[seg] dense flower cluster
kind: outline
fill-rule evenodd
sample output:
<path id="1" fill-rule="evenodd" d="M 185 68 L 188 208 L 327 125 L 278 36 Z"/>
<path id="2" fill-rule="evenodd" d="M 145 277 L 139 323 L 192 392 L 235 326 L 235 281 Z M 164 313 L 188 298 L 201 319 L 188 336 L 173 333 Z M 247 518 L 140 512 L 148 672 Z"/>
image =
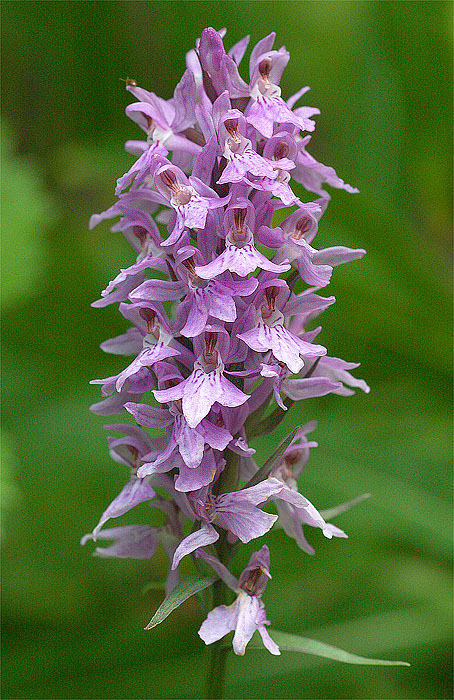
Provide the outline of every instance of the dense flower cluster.
<path id="1" fill-rule="evenodd" d="M 238 596 L 231 606 L 222 605 L 211 611 L 198 633 L 208 645 L 234 629 L 233 651 L 241 655 L 256 628 L 271 654 L 280 652 L 266 631 L 267 620 L 261 597 L 269 576 L 269 549 L 263 544 L 237 581 L 220 560 L 219 543 L 246 543 L 267 533 L 278 518 L 285 532 L 306 552 L 314 553 L 303 532 L 304 525 L 320 528 L 327 538 L 347 536 L 323 516 L 298 490 L 297 479 L 315 443 L 306 438 L 316 424 L 303 425 L 268 470 L 259 469 L 249 439 L 269 431 L 269 414 L 276 425 L 292 402 L 332 393 L 350 395 L 354 386 L 368 392 L 367 384 L 349 374 L 356 365 L 327 355 L 326 348 L 315 342 L 321 327 L 308 330 L 307 325 L 336 300 L 316 293 L 328 284 L 335 265 L 363 257 L 365 250 L 337 246 L 318 250 L 312 245 L 330 197 L 324 185 L 357 192 L 307 152 L 317 108 L 294 106 L 308 87 L 284 101 L 278 84 L 290 56 L 285 48 L 273 49 L 274 33 L 257 42 L 249 57 L 249 84 L 240 77 L 238 66 L 248 46 L 247 37 L 225 52 L 221 33 L 209 27 L 186 58 L 187 68 L 171 99 L 165 100 L 127 80 L 127 90 L 137 99 L 125 112 L 144 131 L 145 139 L 126 142 L 126 149 L 139 158 L 117 182 L 118 201 L 104 213 L 91 217 L 91 227 L 106 219 L 120 217 L 111 230 L 122 231 L 137 253 L 136 261 L 118 274 L 92 306 L 101 307 L 118 302 L 120 312 L 131 325 L 127 332 L 100 345 L 105 352 L 134 357 L 118 375 L 99 380 L 104 399 L 91 408 L 100 415 L 129 413 L 136 421 L 105 426 L 122 437 L 108 437 L 111 457 L 129 468 L 129 482 L 109 506 L 88 539 L 113 541 L 107 548 L 97 547 L 98 556 L 150 559 L 161 543 L 169 559 L 168 594 L 178 585 L 180 562 L 190 553 L 198 563 L 203 559 Z M 102 530 L 104 524 L 145 501 L 163 513 L 166 523 L 160 527 L 132 525 Z M 303 202 L 291 188 L 290 177 L 318 198 Z M 274 502 L 278 516 L 263 510 L 268 502 Z M 162 429 L 162 436 L 152 438 L 145 428 Z"/>

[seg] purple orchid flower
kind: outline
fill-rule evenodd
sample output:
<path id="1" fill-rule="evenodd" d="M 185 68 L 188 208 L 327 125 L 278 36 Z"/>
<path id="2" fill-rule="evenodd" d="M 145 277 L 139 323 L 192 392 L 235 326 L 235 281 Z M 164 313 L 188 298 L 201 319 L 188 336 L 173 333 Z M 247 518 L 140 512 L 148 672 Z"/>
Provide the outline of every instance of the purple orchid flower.
<path id="1" fill-rule="evenodd" d="M 185 246 L 179 249 L 175 258 L 177 274 L 187 280 L 186 297 L 177 309 L 177 328 L 181 324 L 181 334 L 190 338 L 200 335 L 205 328 L 210 317 L 223 321 L 232 322 L 237 318 L 237 310 L 234 297 L 249 297 L 256 289 L 259 283 L 253 278 L 242 280 L 228 279 L 228 274 L 223 276 L 223 280 L 206 280 L 199 276 L 196 271 L 197 263 L 204 263 L 203 258 L 199 251 L 191 246 Z"/>
<path id="2" fill-rule="evenodd" d="M 280 491 L 276 503 L 279 515 L 279 519 L 286 534 L 294 539 L 300 548 L 310 554 L 314 554 L 315 550 L 307 541 L 303 533 L 302 524 L 320 528 L 326 538 L 339 537 L 344 538 L 348 537 L 341 529 L 325 521 L 317 509 L 303 496 L 298 491 L 297 477 L 301 472 L 309 459 L 309 448 L 317 446 L 316 442 L 306 440 L 306 435 L 315 428 L 315 423 L 311 422 L 298 431 L 294 441 L 285 452 L 282 462 L 273 472 L 273 477 L 284 484 L 285 488 Z"/>
<path id="3" fill-rule="evenodd" d="M 171 433 L 165 450 L 159 453 L 152 464 L 157 465 L 169 459 L 178 450 L 185 464 L 190 468 L 194 469 L 199 466 L 203 456 L 205 444 L 222 452 L 233 438 L 227 429 L 219 426 L 204 418 L 195 428 L 191 428 L 182 414 L 181 402 L 170 403 L 169 409 L 158 409 L 145 404 L 129 403 L 124 406 L 134 417 L 139 424 L 149 427 L 158 428 L 171 427 Z M 145 461 L 150 459 L 149 454 Z M 142 469 L 141 476 L 145 475 Z"/>
<path id="4" fill-rule="evenodd" d="M 226 233 L 225 241 L 226 245 L 225 249 L 214 261 L 203 266 L 196 266 L 195 271 L 200 278 L 210 279 L 220 275 L 228 270 L 242 277 L 254 272 L 258 268 L 277 274 L 288 271 L 291 267 L 286 263 L 276 264 L 269 260 L 255 248 L 253 235 L 255 215 L 253 205 L 246 200 L 238 199 L 234 204 L 227 208 L 224 219 L 224 229 Z"/>
<path id="5" fill-rule="evenodd" d="M 321 328 L 308 325 L 336 301 L 333 296 L 320 297 L 317 291 L 328 286 L 336 266 L 362 257 L 365 251 L 337 245 L 317 250 L 313 242 L 330 199 L 324 185 L 357 192 L 307 152 L 314 127 L 315 108 L 295 105 L 309 88 L 305 86 L 285 101 L 279 85 L 290 55 L 285 48 L 274 49 L 274 32 L 260 40 L 250 51 L 248 84 L 238 71 L 250 39 L 246 36 L 226 52 L 223 41 L 225 30 L 206 29 L 186 57 L 186 70 L 168 101 L 128 80 L 127 89 L 136 100 L 125 112 L 144 132 L 142 140 L 127 140 L 125 149 L 137 159 L 116 182 L 117 203 L 89 219 L 91 228 L 105 221 L 132 246 L 133 257 L 107 285 L 93 306 L 98 308 L 117 303 L 130 328 L 100 344 L 104 352 L 131 358 L 119 374 L 91 382 L 100 386 L 103 399 L 90 407 L 98 415 L 124 414 L 136 422 L 108 425 L 122 435 L 107 437 L 111 457 L 130 472 L 128 482 L 103 513 L 95 529 L 81 540 L 111 542 L 105 548 L 96 546 L 96 556 L 150 560 L 161 545 L 169 562 L 166 595 L 178 585 L 180 562 L 189 555 L 202 558 L 226 584 L 237 594 L 233 604 L 214 607 L 198 631 L 207 645 L 234 631 L 233 652 L 242 655 L 256 629 L 270 653 L 279 655 L 279 649 L 266 630 L 268 623 L 262 598 L 270 574 L 268 546 L 254 553 L 238 580 L 225 567 L 227 550 L 265 535 L 275 524 L 309 554 L 314 551 L 303 533 L 304 526 L 318 527 L 327 539 L 348 537 L 300 493 L 297 481 L 316 443 L 307 437 L 315 425 L 309 422 L 276 448 L 272 456 L 260 463 L 251 440 L 278 425 L 293 402 L 332 393 L 347 397 L 357 388 L 368 393 L 368 384 L 350 373 L 359 365 L 328 356 L 326 347 L 315 343 Z M 125 515 L 142 502 L 162 512 L 163 525 L 140 524 L 102 529 L 110 519 Z M 292 179 L 320 197 L 314 201 L 294 192 Z M 181 598 L 180 589 L 163 608 Z M 269 503 L 279 515 L 265 511 Z"/>
<path id="6" fill-rule="evenodd" d="M 193 125 L 195 121 L 194 115 L 195 103 L 195 80 L 191 71 L 187 70 L 175 90 L 173 100 L 166 101 L 143 89 L 132 85 L 127 85 L 127 89 L 140 101 L 127 107 L 125 113 L 145 131 L 147 139 L 140 157 L 127 173 L 117 180 L 115 194 L 119 194 L 135 180 L 136 186 L 145 180 L 151 172 L 153 165 L 153 157 L 157 155 L 165 157 L 169 151 L 182 151 L 196 156 L 201 150 L 201 146 L 186 138 L 181 132 Z"/>
<path id="7" fill-rule="evenodd" d="M 201 520 L 201 530 L 192 533 L 182 540 L 175 552 L 172 568 L 176 568 L 183 557 L 199 548 L 216 542 L 219 538 L 219 534 L 213 525 L 228 531 L 244 543 L 261 536 L 270 530 L 277 517 L 261 510 L 258 505 L 265 503 L 268 499 L 283 490 L 284 485 L 276 479 L 264 481 L 257 485 L 234 492 L 216 496 L 209 492 L 209 486 L 189 495 L 195 518 Z"/>
<path id="8" fill-rule="evenodd" d="M 179 350 L 169 347 L 169 343 L 174 339 L 169 327 L 161 313 L 155 309 L 143 307 L 137 312 L 147 325 L 147 332 L 142 341 L 142 349 L 132 363 L 115 378 L 108 378 L 115 381 L 115 391 L 121 391 L 125 383 L 138 378 L 142 381 L 144 367 L 149 367 L 167 358 L 180 355 Z M 104 349 L 111 352 L 113 347 L 117 353 L 119 342 L 123 349 L 130 346 L 130 342 L 124 341 L 131 341 L 131 336 L 127 337 L 122 336 L 107 342 Z M 107 380 L 96 380 L 99 382 Z"/>
<path id="9" fill-rule="evenodd" d="M 315 130 L 315 124 L 309 117 L 319 113 L 318 109 L 306 108 L 298 114 L 292 111 L 281 97 L 281 91 L 278 85 L 283 71 L 289 61 L 289 54 L 283 47 L 277 51 L 266 49 L 262 54 L 251 56 L 251 75 L 250 90 L 251 102 L 246 111 L 246 116 L 249 122 L 266 138 L 272 137 L 274 123 L 288 123 L 293 124 L 303 131 L 311 131 Z M 274 42 L 274 33 L 269 35 L 271 42 L 271 47 Z M 265 48 L 265 39 L 264 44 L 261 48 Z"/>
<path id="10" fill-rule="evenodd" d="M 176 215 L 175 223 L 171 234 L 163 244 L 167 246 L 177 243 L 185 228 L 192 229 L 204 228 L 209 210 L 215 208 L 223 207 L 230 197 L 221 198 L 210 188 L 197 178 L 192 176 L 188 179 L 181 169 L 173 165 L 167 159 L 156 157 L 154 161 L 153 174 L 157 190 L 173 209 Z"/>
<path id="11" fill-rule="evenodd" d="M 271 350 L 276 358 L 287 365 L 293 373 L 298 373 L 304 365 L 306 359 L 316 358 L 326 354 L 326 349 L 322 346 L 309 343 L 292 334 L 284 325 L 284 314 L 279 308 L 279 304 L 285 307 L 283 300 L 289 295 L 285 285 L 276 286 L 276 280 L 263 284 L 263 302 L 257 311 L 257 326 L 237 336 L 255 352 L 266 352 Z"/>
<path id="12" fill-rule="evenodd" d="M 197 555 L 207 562 L 233 591 L 237 594 L 237 598 L 231 606 L 221 605 L 211 611 L 199 630 L 199 635 L 206 644 L 210 644 L 222 638 L 231 631 L 235 632 L 232 644 L 235 654 L 244 655 L 246 646 L 257 629 L 266 648 L 274 655 L 280 655 L 279 647 L 271 638 L 265 626 L 270 624 L 266 618 L 265 607 L 261 599 L 268 581 L 271 577 L 269 570 L 270 562 L 269 548 L 265 544 L 259 551 L 252 554 L 248 565 L 243 571 L 238 580 L 234 578 L 222 563 L 202 550 L 197 550 Z"/>
<path id="13" fill-rule="evenodd" d="M 194 364 L 194 369 L 190 376 L 175 386 L 167 389 L 153 391 L 156 400 L 163 404 L 172 401 L 182 400 L 182 410 L 189 427 L 194 428 L 206 417 L 214 403 L 218 403 L 224 406 L 239 406 L 250 398 L 223 376 L 224 367 L 221 351 L 220 329 L 214 326 L 203 334 L 203 340 L 199 343 L 200 351 Z M 224 336 L 224 351 L 226 349 Z"/>
<path id="14" fill-rule="evenodd" d="M 279 170 L 290 169 L 296 165 L 288 159 L 282 158 L 274 163 L 260 155 L 252 148 L 251 140 L 246 139 L 247 123 L 243 114 L 237 110 L 229 110 L 220 122 L 219 137 L 224 158 L 228 161 L 221 177 L 217 182 L 219 184 L 240 182 L 244 180 L 246 174 L 250 173 L 258 178 L 265 178 L 273 180 L 277 175 Z"/>

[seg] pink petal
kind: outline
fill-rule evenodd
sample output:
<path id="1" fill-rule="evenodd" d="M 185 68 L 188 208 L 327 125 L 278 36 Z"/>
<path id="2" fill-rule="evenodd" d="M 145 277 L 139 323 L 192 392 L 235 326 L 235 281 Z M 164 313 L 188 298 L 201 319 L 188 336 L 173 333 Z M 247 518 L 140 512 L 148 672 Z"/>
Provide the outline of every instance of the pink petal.
<path id="1" fill-rule="evenodd" d="M 234 605 L 228 607 L 224 605 L 217 607 L 209 613 L 206 619 L 202 624 L 198 632 L 198 633 L 201 638 L 207 645 L 217 641 L 230 632 L 235 629 L 236 621 L 236 611 Z"/>
<path id="2" fill-rule="evenodd" d="M 177 548 L 176 548 L 171 568 L 173 570 L 177 568 L 182 558 L 196 550 L 198 548 L 214 543 L 219 539 L 219 535 L 212 525 L 205 522 L 202 522 L 200 530 L 192 533 L 182 540 Z"/>

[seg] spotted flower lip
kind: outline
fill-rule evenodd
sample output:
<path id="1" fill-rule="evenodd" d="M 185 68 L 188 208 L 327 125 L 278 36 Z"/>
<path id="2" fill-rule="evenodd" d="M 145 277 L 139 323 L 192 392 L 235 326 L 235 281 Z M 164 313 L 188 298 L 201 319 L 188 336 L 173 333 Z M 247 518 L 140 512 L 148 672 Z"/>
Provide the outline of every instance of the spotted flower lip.
<path id="1" fill-rule="evenodd" d="M 226 240 L 227 246 L 221 255 L 212 262 L 204 266 L 197 266 L 196 271 L 199 276 L 206 279 L 211 279 L 220 275 L 225 271 L 229 270 L 242 277 L 244 277 L 253 272 L 258 268 L 278 274 L 290 270 L 290 265 L 286 263 L 276 264 L 269 260 L 255 248 L 252 242 L 239 246 L 227 239 Z"/>
<path id="2" fill-rule="evenodd" d="M 217 403 L 223 406 L 236 407 L 242 405 L 250 397 L 239 389 L 224 376 L 224 370 L 225 366 L 223 360 L 227 353 L 230 345 L 227 333 L 224 328 L 217 326 L 206 326 L 206 332 L 193 340 L 194 351 L 196 357 L 191 374 L 185 379 L 166 388 L 153 391 L 156 400 L 161 403 L 181 401 L 181 410 L 189 427 L 194 428 L 207 416 L 213 405 Z"/>
<path id="3" fill-rule="evenodd" d="M 266 352 L 271 350 L 276 358 L 287 365 L 293 373 L 297 373 L 301 370 L 305 363 L 305 359 L 309 359 L 326 354 L 326 350 L 323 346 L 310 344 L 294 336 L 284 327 L 282 314 L 276 314 L 272 326 L 262 320 L 257 327 L 237 336 L 242 340 L 253 350 L 257 352 Z"/>
<path id="4" fill-rule="evenodd" d="M 224 406 L 239 406 L 250 398 L 223 376 L 223 362 L 218 363 L 211 371 L 206 371 L 202 363 L 196 361 L 193 371 L 189 377 L 174 387 L 163 390 L 153 390 L 154 395 L 157 401 L 164 403 L 171 401 L 182 400 L 183 413 L 189 426 L 194 429 L 208 413 L 215 402 L 219 403 Z"/>
<path id="5" fill-rule="evenodd" d="M 233 631 L 233 652 L 242 655 L 256 630 L 270 654 L 281 654 L 269 632 L 263 597 L 270 578 L 270 554 L 266 543 L 254 553 L 237 579 L 225 564 L 235 549 L 267 534 L 275 524 L 301 550 L 314 554 L 305 532 L 317 527 L 327 540 L 348 536 L 303 495 L 303 469 L 316 442 L 306 436 L 316 427 L 313 421 L 299 427 L 265 458 L 252 440 L 277 428 L 294 402 L 332 394 L 349 397 L 356 388 L 368 393 L 368 384 L 351 373 L 359 365 L 331 356 L 318 339 L 322 328 L 311 323 L 336 300 L 334 296 L 322 295 L 334 276 L 335 266 L 361 258 L 366 251 L 337 244 L 320 249 L 315 238 L 331 198 L 324 186 L 357 192 L 308 152 L 318 109 L 299 103 L 309 89 L 306 85 L 286 100 L 279 85 L 290 55 L 285 47 L 276 48 L 274 31 L 251 48 L 248 77 L 241 74 L 249 36 L 225 50 L 225 31 L 207 27 L 187 55 L 185 70 L 170 99 L 164 99 L 128 79 L 126 88 L 134 100 L 125 113 L 143 133 L 125 142 L 126 151 L 137 158 L 116 181 L 116 203 L 90 218 L 90 229 L 105 221 L 131 245 L 131 255 L 91 306 L 101 308 L 118 303 L 124 327 L 100 346 L 116 362 L 127 355 L 118 373 L 91 382 L 100 387 L 103 399 L 90 407 L 98 415 L 122 414 L 123 423 L 111 423 L 107 440 L 110 457 L 128 474 L 126 483 L 82 542 L 95 541 L 97 557 L 151 559 L 162 546 L 170 566 L 165 585 L 167 597 L 177 586 L 191 558 L 203 568 L 207 564 L 236 595 L 233 604 L 213 607 L 198 633 L 207 645 Z M 161 524 L 111 526 L 111 520 L 128 515 L 140 503 L 159 511 Z"/>

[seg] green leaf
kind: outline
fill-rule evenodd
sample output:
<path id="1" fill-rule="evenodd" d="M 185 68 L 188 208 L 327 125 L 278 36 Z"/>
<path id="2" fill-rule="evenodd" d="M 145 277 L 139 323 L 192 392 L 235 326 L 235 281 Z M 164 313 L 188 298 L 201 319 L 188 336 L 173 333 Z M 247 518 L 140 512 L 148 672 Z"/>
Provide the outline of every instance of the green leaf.
<path id="1" fill-rule="evenodd" d="M 278 464 L 282 457 L 285 451 L 291 443 L 299 429 L 303 426 L 299 425 L 285 438 L 284 438 L 269 458 L 257 472 L 249 481 L 244 488 L 256 485 L 268 477 L 274 466 Z"/>
<path id="2" fill-rule="evenodd" d="M 330 520 L 335 517 L 347 511 L 354 506 L 363 501 L 371 497 L 371 494 L 365 493 L 351 500 L 338 505 L 332 508 L 320 511 L 320 513 L 325 520 Z"/>
<path id="3" fill-rule="evenodd" d="M 281 651 L 290 651 L 310 654 L 327 658 L 337 661 L 345 663 L 361 665 L 389 665 L 410 666 L 408 662 L 388 660 L 374 659 L 358 656 L 319 641 L 292 634 L 269 629 L 270 637 L 278 644 Z M 249 644 L 249 648 L 263 648 L 263 644 L 259 635 L 255 635 Z"/>
<path id="4" fill-rule="evenodd" d="M 208 577 L 195 574 L 183 579 L 177 586 L 165 599 L 160 606 L 151 620 L 144 629 L 151 629 L 159 624 L 170 615 L 170 613 L 178 607 L 185 601 L 193 595 L 209 587 L 219 578 L 215 576 Z"/>

